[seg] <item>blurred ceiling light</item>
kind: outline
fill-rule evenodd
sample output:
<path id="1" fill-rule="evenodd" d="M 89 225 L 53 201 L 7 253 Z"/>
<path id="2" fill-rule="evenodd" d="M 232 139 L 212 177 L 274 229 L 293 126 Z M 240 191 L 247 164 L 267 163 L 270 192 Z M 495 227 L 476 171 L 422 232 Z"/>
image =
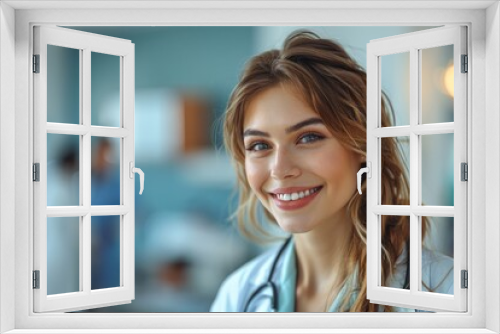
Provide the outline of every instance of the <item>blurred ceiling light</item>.
<path id="1" fill-rule="evenodd" d="M 454 67 L 452 62 L 446 69 L 444 72 L 444 78 L 443 76 L 445 90 L 447 94 L 451 97 L 454 97 Z"/>

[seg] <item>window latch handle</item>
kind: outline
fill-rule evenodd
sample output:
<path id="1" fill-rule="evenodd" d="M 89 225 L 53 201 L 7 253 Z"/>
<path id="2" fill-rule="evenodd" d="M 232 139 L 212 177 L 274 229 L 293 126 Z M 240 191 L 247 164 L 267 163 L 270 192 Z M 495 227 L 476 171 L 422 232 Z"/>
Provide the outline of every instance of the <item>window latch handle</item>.
<path id="1" fill-rule="evenodd" d="M 134 167 L 134 163 L 131 161 L 129 164 L 129 175 L 132 180 L 134 177 L 134 173 L 138 173 L 140 177 L 140 190 L 139 194 L 141 195 L 144 189 L 144 180 L 145 176 L 143 171 L 139 168 Z"/>
<path id="2" fill-rule="evenodd" d="M 360 195 L 361 193 L 362 195 L 361 184 L 362 173 L 367 173 L 367 177 L 370 178 L 371 178 L 371 162 L 368 162 L 366 163 L 367 167 L 361 168 L 357 173 L 357 189 Z"/>

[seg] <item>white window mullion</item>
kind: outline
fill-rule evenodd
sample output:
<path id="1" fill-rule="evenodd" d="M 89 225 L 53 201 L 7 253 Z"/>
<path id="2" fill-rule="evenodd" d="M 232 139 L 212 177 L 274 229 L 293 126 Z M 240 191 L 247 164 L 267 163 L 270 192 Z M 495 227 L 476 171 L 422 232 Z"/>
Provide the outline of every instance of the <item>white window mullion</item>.
<path id="1" fill-rule="evenodd" d="M 83 95 L 81 99 L 82 103 L 82 124 L 88 131 L 82 137 L 82 161 L 81 161 L 83 180 L 83 205 L 87 211 L 91 206 L 91 135 L 88 130 L 91 126 L 91 51 L 88 47 L 83 50 L 83 69 L 81 78 Z M 89 210 L 83 217 L 83 233 L 81 236 L 81 241 L 83 253 L 83 260 L 80 267 L 83 272 L 83 292 L 90 294 L 91 288 L 91 218 Z"/>
<path id="2" fill-rule="evenodd" d="M 79 124 L 75 126 L 77 127 L 75 132 L 70 134 L 78 134 L 79 136 L 79 204 L 81 208 L 85 208 L 85 203 L 84 199 L 85 195 L 84 189 L 85 171 L 84 160 L 85 162 L 84 147 L 84 135 L 88 132 L 85 126 L 84 109 L 87 106 L 83 99 L 84 95 L 84 68 L 86 67 L 83 50 L 80 50 L 79 55 L 79 119 Z M 79 218 L 79 292 L 85 291 L 88 288 L 86 284 L 88 280 L 85 276 L 86 270 L 83 264 L 88 262 L 88 257 L 84 236 L 88 232 L 84 229 L 88 225 L 85 218 L 85 212 L 82 213 Z M 65 134 L 64 130 L 68 128 L 68 124 L 52 123 L 46 123 L 52 133 L 60 133 Z M 55 132 L 60 129 L 62 132 Z"/>
<path id="3" fill-rule="evenodd" d="M 42 83 L 47 82 L 47 46 L 44 37 L 39 31 L 35 31 L 34 46 L 34 53 L 40 55 L 39 73 L 33 77 L 34 87 L 34 104 L 39 107 L 34 114 L 34 145 L 33 157 L 35 163 L 40 163 L 40 181 L 34 183 L 33 187 L 34 195 L 34 240 L 39 241 L 33 249 L 34 263 L 34 270 L 40 270 L 40 288 L 35 290 L 34 297 L 35 305 L 40 303 L 47 294 L 47 220 L 46 212 L 47 204 L 47 132 L 47 86 Z"/>
<path id="4" fill-rule="evenodd" d="M 453 133 L 454 131 L 455 126 L 453 122 L 447 122 L 449 123 L 444 123 L 424 124 L 416 125 L 416 126 L 412 128 L 412 132 L 419 135 L 425 135 L 444 134 Z"/>
<path id="5" fill-rule="evenodd" d="M 120 62 L 121 72 L 121 126 L 129 132 L 122 140 L 122 148 L 121 153 L 123 157 L 121 171 L 123 173 L 122 182 L 123 191 L 122 196 L 122 204 L 126 207 L 130 209 L 127 214 L 121 216 L 121 231 L 120 235 L 121 239 L 121 268 L 122 272 L 120 281 L 123 287 L 133 287 L 135 283 L 134 267 L 135 259 L 134 247 L 135 241 L 135 228 L 134 224 L 135 210 L 134 202 L 135 198 L 135 181 L 134 176 L 130 169 L 132 164 L 135 168 L 135 160 L 134 131 L 135 117 L 134 113 L 135 103 L 135 75 L 134 66 L 135 60 L 134 45 L 131 43 L 131 51 L 122 57 Z M 134 289 L 128 289 L 127 294 L 130 299 L 134 299 L 135 293 Z"/>
<path id="6" fill-rule="evenodd" d="M 454 217 L 455 212 L 454 207 L 440 206 L 427 206 L 423 205 L 419 206 L 399 205 L 376 205 L 373 209 L 373 213 L 380 215 L 393 215 L 408 216 L 413 213 L 419 216 L 442 217 Z"/>
<path id="7" fill-rule="evenodd" d="M 392 137 L 409 136 L 411 132 L 420 135 L 426 135 L 443 134 L 454 133 L 455 126 L 453 122 L 446 123 L 424 124 L 410 126 L 402 126 L 386 127 L 374 129 L 373 133 L 376 137 L 383 138 Z"/>
<path id="8" fill-rule="evenodd" d="M 377 205 L 373 208 L 373 212 L 379 215 L 410 215 L 411 211 L 411 209 L 409 205 Z"/>
<path id="9" fill-rule="evenodd" d="M 128 136 L 130 131 L 128 129 L 108 127 L 73 124 L 65 124 L 61 123 L 49 122 L 47 125 L 47 132 L 55 134 L 76 135 L 85 135 L 89 133 L 93 136 L 105 137 L 116 138 L 122 138 Z"/>
<path id="10" fill-rule="evenodd" d="M 124 286 L 125 269 L 124 267 L 126 262 L 125 257 L 125 249 L 124 245 L 125 239 L 125 230 L 126 226 L 124 226 L 125 222 L 124 215 L 120 215 L 119 239 L 120 251 L 119 249 L 120 255 L 120 266 L 119 264 L 120 270 L 120 286 Z M 123 129 L 125 128 L 124 124 L 126 119 L 124 107 L 125 107 L 123 99 L 124 97 L 124 69 L 125 69 L 123 57 L 120 57 L 120 124 L 120 128 Z M 124 194 L 126 194 L 125 187 L 125 183 L 123 178 L 124 170 L 129 168 L 124 160 L 125 156 L 125 142 L 124 138 L 120 138 L 120 187 L 125 188 L 120 193 L 120 204 L 124 205 Z"/>
<path id="11" fill-rule="evenodd" d="M 100 205 L 98 206 L 92 206 L 90 210 L 90 214 L 93 216 L 106 216 L 123 215 L 128 213 L 132 210 L 132 206 L 116 205 L 118 206 L 110 205 Z"/>
<path id="12" fill-rule="evenodd" d="M 367 86 L 373 89 L 367 89 L 367 152 L 366 156 L 367 164 L 371 164 L 371 178 L 367 177 L 366 181 L 367 185 L 366 190 L 367 220 L 367 260 L 366 264 L 367 268 L 367 298 L 376 298 L 378 295 L 378 288 L 380 284 L 380 239 L 379 220 L 380 216 L 375 212 L 375 208 L 380 205 L 379 201 L 380 195 L 379 148 L 380 139 L 374 133 L 380 126 L 380 120 L 381 96 L 379 88 L 380 86 L 380 66 L 381 60 L 375 53 L 373 49 L 373 44 L 367 44 L 367 72 L 373 74 L 367 76 Z"/>
<path id="13" fill-rule="evenodd" d="M 80 238 L 82 254 L 82 261 L 80 264 L 80 276 L 83 280 L 82 286 L 83 286 L 82 291 L 88 294 L 91 290 L 91 215 L 87 214 L 82 217 L 82 234 Z"/>
<path id="14" fill-rule="evenodd" d="M 76 217 L 80 216 L 82 217 L 88 214 L 92 216 L 104 216 L 121 215 L 126 214 L 130 212 L 131 208 L 130 206 L 116 205 L 100 205 L 98 206 L 51 206 L 47 207 L 46 212 L 47 217 Z"/>
<path id="15" fill-rule="evenodd" d="M 438 206 L 430 206 L 422 205 L 420 206 L 412 206 L 411 209 L 412 213 L 418 215 L 418 216 L 439 217 L 454 217 L 455 215 L 455 211 L 454 207 Z"/>
<path id="16" fill-rule="evenodd" d="M 89 130 L 93 136 L 105 137 L 122 138 L 127 136 L 131 133 L 128 129 L 120 128 L 116 128 L 97 126 L 91 126 Z"/>
<path id="17" fill-rule="evenodd" d="M 409 96 L 410 108 L 410 126 L 411 130 L 410 137 L 410 171 L 409 175 L 410 179 L 410 207 L 419 204 L 420 186 L 420 160 L 421 162 L 419 135 L 415 134 L 415 130 L 419 123 L 420 95 L 420 74 L 419 50 L 413 47 L 409 52 L 410 56 L 410 92 Z M 421 255 L 419 238 L 420 234 L 420 219 L 412 212 L 410 215 L 410 276 L 410 290 L 412 294 L 418 291 L 420 279 Z"/>
<path id="18" fill-rule="evenodd" d="M 84 135 L 89 132 L 89 128 L 86 126 L 78 124 L 66 124 L 60 123 L 48 122 L 47 125 L 47 132 L 50 133 L 56 134 L 73 135 Z M 82 82 L 81 79 L 80 82 Z"/>
<path id="19" fill-rule="evenodd" d="M 392 137 L 405 136 L 409 136 L 411 129 L 409 126 L 396 126 L 394 127 L 386 127 L 374 129 L 373 132 L 374 136 L 381 138 Z"/>
<path id="20" fill-rule="evenodd" d="M 455 186 L 454 190 L 455 206 L 455 226 L 459 222 L 465 222 L 454 229 L 454 252 L 455 266 L 463 270 L 467 270 L 467 223 L 467 206 L 460 203 L 467 203 L 467 182 L 461 181 L 461 163 L 468 163 L 467 148 L 467 119 L 466 115 L 467 97 L 467 75 L 461 72 L 461 56 L 467 54 L 467 44 L 460 41 L 466 41 L 466 28 L 462 26 L 454 44 L 454 104 L 455 121 L 454 146 L 454 182 Z M 460 282 L 460 270 L 457 270 L 454 277 L 455 281 L 454 292 L 455 296 L 460 297 L 463 302 L 462 308 L 466 310 L 467 289 L 462 289 Z M 469 60 L 469 71 L 470 73 L 472 62 Z M 468 176 L 472 175 L 469 163 L 469 167 Z M 473 275 L 473 273 L 469 273 L 469 281 Z"/>

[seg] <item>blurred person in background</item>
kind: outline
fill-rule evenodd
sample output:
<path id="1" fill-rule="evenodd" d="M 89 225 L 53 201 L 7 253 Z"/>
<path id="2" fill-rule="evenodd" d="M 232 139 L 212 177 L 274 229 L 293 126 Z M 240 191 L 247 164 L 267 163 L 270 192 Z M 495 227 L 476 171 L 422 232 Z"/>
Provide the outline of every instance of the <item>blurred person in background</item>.
<path id="1" fill-rule="evenodd" d="M 92 289 L 100 289 L 120 286 L 120 216 L 92 216 L 91 234 L 92 248 L 91 274 L 92 276 L 91 282 Z M 91 190 L 92 194 L 92 205 L 120 205 L 120 173 L 114 161 L 113 157 L 119 154 L 108 138 L 95 137 L 93 145 Z"/>
<path id="2" fill-rule="evenodd" d="M 356 189 L 356 173 L 366 165 L 366 73 L 339 44 L 306 31 L 293 32 L 286 40 L 282 50 L 272 50 L 253 57 L 247 65 L 229 100 L 224 125 L 224 142 L 236 168 L 239 190 L 239 206 L 234 214 L 244 235 L 256 241 L 263 241 L 276 239 L 256 216 L 260 203 L 267 218 L 290 236 L 280 246 L 266 251 L 231 274 L 223 283 L 211 307 L 212 312 L 249 312 L 253 311 L 302 312 L 362 312 L 385 311 L 414 312 L 418 310 L 372 304 L 366 299 L 366 194 L 358 195 Z M 409 216 L 382 216 L 382 286 L 409 289 Z M 409 205 L 408 177 L 394 138 L 388 139 L 381 154 L 385 167 L 382 171 L 382 202 L 391 205 Z M 424 248 L 422 255 L 422 290 L 443 293 L 453 293 L 453 260 L 445 255 Z M 390 103 L 385 96 L 382 100 L 382 126 L 391 126 Z M 422 218 L 422 240 L 427 235 L 429 222 Z M 361 186 L 366 190 L 366 179 Z"/>

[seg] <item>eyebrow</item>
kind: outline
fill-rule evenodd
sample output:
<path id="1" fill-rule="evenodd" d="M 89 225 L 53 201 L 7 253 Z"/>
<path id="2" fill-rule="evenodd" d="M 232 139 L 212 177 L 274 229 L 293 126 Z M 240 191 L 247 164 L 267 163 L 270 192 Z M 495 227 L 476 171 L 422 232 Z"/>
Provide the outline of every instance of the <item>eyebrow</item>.
<path id="1" fill-rule="evenodd" d="M 285 129 L 285 133 L 289 133 L 297 131 L 302 128 L 309 125 L 318 124 L 324 124 L 323 120 L 321 118 L 313 117 L 300 122 L 294 125 L 290 126 Z M 243 132 L 243 137 L 250 136 L 256 136 L 271 137 L 268 133 L 261 131 L 253 129 L 248 129 Z"/>

